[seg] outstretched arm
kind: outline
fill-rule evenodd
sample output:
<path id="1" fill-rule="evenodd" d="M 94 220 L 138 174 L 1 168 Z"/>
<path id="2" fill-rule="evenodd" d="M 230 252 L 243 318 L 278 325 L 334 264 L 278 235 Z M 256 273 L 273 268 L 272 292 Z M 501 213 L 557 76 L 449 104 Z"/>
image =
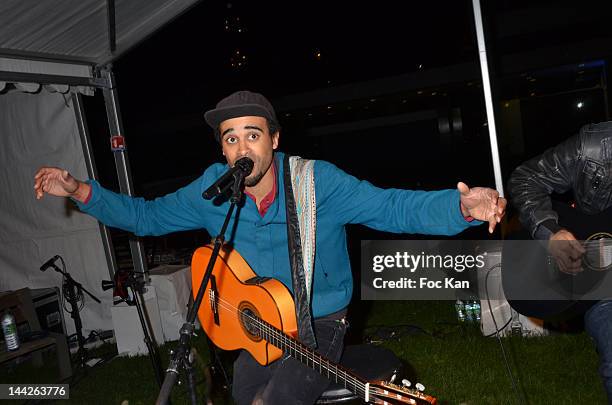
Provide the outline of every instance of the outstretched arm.
<path id="1" fill-rule="evenodd" d="M 127 230 L 139 236 L 165 234 L 177 231 L 195 229 L 205 227 L 206 221 L 206 213 L 211 206 L 202 201 L 201 195 L 203 178 L 198 179 L 173 193 L 148 201 L 139 197 L 134 197 L 106 190 L 94 181 L 83 182 L 76 179 L 65 170 L 53 167 L 42 167 L 36 174 L 34 178 L 34 187 L 36 198 L 40 199 L 46 194 L 62 197 L 70 197 L 74 200 L 81 211 L 94 217 L 105 225 Z"/>
<path id="2" fill-rule="evenodd" d="M 399 233 L 415 233 L 433 235 L 454 235 L 469 227 L 481 224 L 480 220 L 488 221 L 492 231 L 505 212 L 506 200 L 500 197 L 495 190 L 477 187 L 471 190 L 467 187 L 466 196 L 462 198 L 460 190 L 453 189 L 433 191 L 394 189 L 382 189 L 374 186 L 366 181 L 359 180 L 327 162 L 317 160 L 315 176 L 322 180 L 317 183 L 317 209 L 331 207 L 333 219 L 340 224 L 361 224 L 377 230 Z M 471 216 L 479 221 L 467 221 L 463 218 Z M 460 206 L 464 198 L 464 207 Z"/>

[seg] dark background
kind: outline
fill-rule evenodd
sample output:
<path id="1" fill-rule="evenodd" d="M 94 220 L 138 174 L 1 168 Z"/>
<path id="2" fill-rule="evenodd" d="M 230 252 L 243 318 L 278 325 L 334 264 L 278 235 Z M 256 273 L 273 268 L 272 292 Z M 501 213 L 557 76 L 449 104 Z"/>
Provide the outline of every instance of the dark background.
<path id="1" fill-rule="evenodd" d="M 457 182 L 495 187 L 472 6 L 469 0 L 445 1 L 437 0 L 422 2 L 321 2 L 241 1 L 200 3 L 117 60 L 114 67 L 136 194 L 150 198 L 168 193 L 198 177 L 211 163 L 223 160 L 220 151 L 203 119 L 203 113 L 232 91 L 247 89 L 265 94 L 275 106 L 282 126 L 281 150 L 306 157 L 329 160 L 350 173 L 380 186 L 427 189 L 454 188 Z M 516 165 L 575 133 L 584 124 L 609 119 L 607 78 L 612 47 L 611 2 L 513 1 L 482 1 L 504 183 Z M 86 101 L 97 166 L 103 184 L 118 190 L 102 97 L 98 95 Z M 351 245 L 362 238 L 397 237 L 353 227 L 349 230 Z M 484 228 L 463 233 L 462 238 L 487 238 Z M 201 243 L 200 236 L 188 235 L 188 245 Z"/>

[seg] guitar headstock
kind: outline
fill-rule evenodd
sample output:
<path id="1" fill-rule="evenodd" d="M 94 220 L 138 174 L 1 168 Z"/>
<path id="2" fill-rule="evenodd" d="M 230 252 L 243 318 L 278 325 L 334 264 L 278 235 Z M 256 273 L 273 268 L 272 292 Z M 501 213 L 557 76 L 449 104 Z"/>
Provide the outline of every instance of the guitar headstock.
<path id="1" fill-rule="evenodd" d="M 418 390 L 400 386 L 398 385 L 382 381 L 378 381 L 374 382 L 370 382 L 369 389 L 369 395 L 368 402 L 375 404 L 394 404 L 433 405 L 437 404 L 437 399 Z"/>

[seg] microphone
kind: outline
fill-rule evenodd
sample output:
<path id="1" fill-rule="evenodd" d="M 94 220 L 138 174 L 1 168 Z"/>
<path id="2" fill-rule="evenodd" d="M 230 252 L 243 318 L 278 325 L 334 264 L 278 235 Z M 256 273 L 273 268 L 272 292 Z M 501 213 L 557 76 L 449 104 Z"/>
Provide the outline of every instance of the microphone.
<path id="1" fill-rule="evenodd" d="M 43 264 L 40 268 L 41 271 L 43 272 L 47 270 L 48 268 L 53 267 L 55 266 L 54 262 L 60 258 L 60 256 L 58 255 L 56 255 L 50 259 Z"/>
<path id="2" fill-rule="evenodd" d="M 236 161 L 234 166 L 231 168 L 206 190 L 202 194 L 203 198 L 209 200 L 223 193 L 234 184 L 234 181 L 240 177 L 245 178 L 252 172 L 254 163 L 249 157 L 243 157 Z"/>

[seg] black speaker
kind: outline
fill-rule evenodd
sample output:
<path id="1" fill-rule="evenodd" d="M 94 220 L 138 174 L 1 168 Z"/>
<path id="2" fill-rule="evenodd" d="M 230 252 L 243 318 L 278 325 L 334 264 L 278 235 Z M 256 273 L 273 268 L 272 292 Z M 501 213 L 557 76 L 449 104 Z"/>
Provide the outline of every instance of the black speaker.
<path id="1" fill-rule="evenodd" d="M 66 333 L 63 309 L 61 303 L 61 297 L 59 288 L 55 287 L 53 288 L 31 289 L 31 294 L 36 313 L 42 330 L 64 334 Z"/>

